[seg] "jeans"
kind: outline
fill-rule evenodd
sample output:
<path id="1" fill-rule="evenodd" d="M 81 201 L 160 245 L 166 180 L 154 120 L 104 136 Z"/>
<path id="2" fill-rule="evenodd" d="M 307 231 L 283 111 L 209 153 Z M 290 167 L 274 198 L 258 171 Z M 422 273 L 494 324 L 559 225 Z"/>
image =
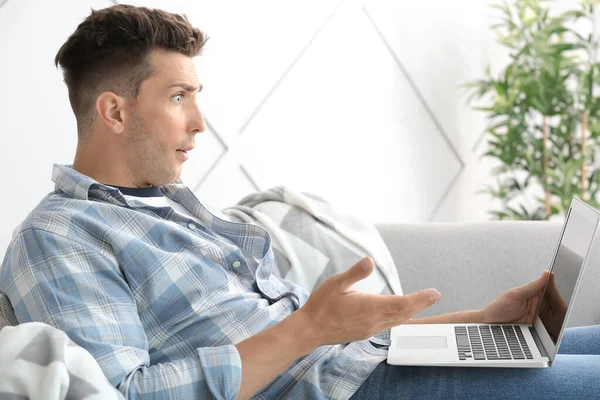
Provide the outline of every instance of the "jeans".
<path id="1" fill-rule="evenodd" d="M 381 363 L 367 380 L 351 398 L 353 400 L 376 399 L 479 399 L 490 398 L 563 399 L 600 399 L 600 325 L 566 329 L 553 365 L 548 368 L 493 368 L 471 367 L 430 367 L 396 366 L 389 365 L 385 362 Z"/>

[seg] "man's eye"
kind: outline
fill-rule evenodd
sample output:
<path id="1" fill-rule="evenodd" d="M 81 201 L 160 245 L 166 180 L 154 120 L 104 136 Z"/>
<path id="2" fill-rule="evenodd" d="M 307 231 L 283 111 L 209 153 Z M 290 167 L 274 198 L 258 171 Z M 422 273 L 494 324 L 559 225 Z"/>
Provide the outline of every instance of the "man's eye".
<path id="1" fill-rule="evenodd" d="M 177 104 L 180 104 L 182 100 L 182 97 L 184 97 L 180 94 L 178 94 L 174 96 L 170 99 Z"/>

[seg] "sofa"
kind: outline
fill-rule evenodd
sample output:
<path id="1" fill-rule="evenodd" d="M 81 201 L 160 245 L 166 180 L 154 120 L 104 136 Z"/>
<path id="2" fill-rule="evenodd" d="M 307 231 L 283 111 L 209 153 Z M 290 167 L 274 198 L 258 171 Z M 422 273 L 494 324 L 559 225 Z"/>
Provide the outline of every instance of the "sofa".
<path id="1" fill-rule="evenodd" d="M 383 224 L 376 225 L 392 255 L 399 273 L 403 292 L 408 293 L 431 287 L 438 289 L 443 295 L 442 299 L 418 316 L 427 316 L 464 310 L 481 308 L 505 290 L 524 284 L 540 276 L 543 270 L 550 268 L 563 223 L 559 221 L 496 221 L 494 222 L 467 223 Z M 600 234 L 598 234 L 593 245 L 569 318 L 568 327 L 600 324 Z"/>
<path id="2" fill-rule="evenodd" d="M 563 222 L 498 221 L 497 222 L 463 223 L 375 224 L 394 259 L 399 274 L 403 292 L 408 293 L 431 287 L 438 289 L 443 295 L 442 300 L 423 312 L 418 317 L 471 309 L 481 308 L 503 291 L 526 283 L 538 277 L 545 268 L 549 269 Z M 568 322 L 569 326 L 600 324 L 600 234 L 596 239 Z M 0 329 L 5 325 L 14 325 L 16 321 L 10 310 L 10 305 L 0 293 Z"/>

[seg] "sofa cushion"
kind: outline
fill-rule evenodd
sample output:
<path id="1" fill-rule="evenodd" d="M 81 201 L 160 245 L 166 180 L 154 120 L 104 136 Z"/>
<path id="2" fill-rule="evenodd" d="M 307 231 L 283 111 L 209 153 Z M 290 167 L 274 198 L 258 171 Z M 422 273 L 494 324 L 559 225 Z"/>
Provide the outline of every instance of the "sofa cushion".
<path id="1" fill-rule="evenodd" d="M 19 325 L 15 315 L 11 304 L 7 297 L 4 294 L 0 293 L 0 330 L 6 326 L 14 326 Z"/>

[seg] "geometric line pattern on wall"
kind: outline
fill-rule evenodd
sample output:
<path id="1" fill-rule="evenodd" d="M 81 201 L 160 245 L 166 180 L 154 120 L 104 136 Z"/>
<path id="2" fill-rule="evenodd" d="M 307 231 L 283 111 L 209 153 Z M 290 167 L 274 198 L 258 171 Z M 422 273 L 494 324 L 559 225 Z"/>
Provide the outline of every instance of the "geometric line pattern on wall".
<path id="1" fill-rule="evenodd" d="M 308 41 L 306 45 L 302 48 L 298 54 L 282 74 L 259 104 L 242 125 L 238 133 L 242 135 L 243 132 L 258 113 L 266 102 L 286 77 L 312 44 L 322 31 L 323 29 L 333 17 L 339 9 L 342 4 L 343 4 L 344 0 L 342 0 L 334 9 L 326 19 L 325 21 L 312 37 Z"/>
<path id="2" fill-rule="evenodd" d="M 220 143 L 223 146 L 224 150 L 219 156 L 211 165 L 206 172 L 203 177 L 201 177 L 199 181 L 193 185 L 192 192 L 195 193 L 197 192 L 215 169 L 224 158 L 227 152 L 230 151 L 235 141 L 227 138 L 220 134 L 218 132 L 212 125 L 205 116 L 205 122 L 207 126 L 211 131 Z M 259 192 L 260 188 L 259 186 L 246 168 L 240 165 L 241 172 L 243 173 L 255 189 Z"/>
<path id="3" fill-rule="evenodd" d="M 252 185 L 256 191 L 260 191 L 261 189 L 257 182 L 255 180 L 248 171 L 247 168 L 242 165 L 240 165 L 239 168 L 240 170 L 245 176 Z"/>
<path id="4" fill-rule="evenodd" d="M 238 134 L 241 135 L 246 128 L 260 111 L 264 105 L 280 84 L 287 76 L 301 58 L 306 51 L 313 43 L 323 29 L 335 14 L 345 0 L 342 0 L 329 15 L 321 26 L 309 40 L 305 46 L 301 49 L 299 53 L 285 70 L 280 77 L 262 100 L 250 114 L 239 130 Z M 237 144 L 238 140 L 230 140 L 219 134 L 218 131 L 211 126 L 211 129 L 224 147 L 225 151 L 220 156 L 211 166 L 205 175 L 201 178 L 199 182 L 195 184 L 192 190 L 194 193 L 197 192 L 210 175 L 224 159 L 226 154 Z M 260 192 L 261 187 L 256 180 L 244 165 L 239 166 L 241 171 L 247 178 L 255 189 Z"/>
<path id="5" fill-rule="evenodd" d="M 428 216 L 427 222 L 434 222 L 437 214 L 445 202 L 448 196 L 454 187 L 454 186 L 465 169 L 463 165 L 455 174 L 453 178 L 446 188 L 429 217 Z"/>
<path id="6" fill-rule="evenodd" d="M 436 125 L 386 47 L 361 7 L 342 6 L 286 77 L 242 135 L 251 139 L 244 142 L 247 150 L 242 161 L 265 187 L 286 181 L 346 206 L 348 211 L 357 210 L 378 221 L 406 219 L 428 221 L 462 164 L 453 152 Z M 362 193 L 344 204 L 344 192 L 351 196 L 351 186 L 361 181 L 374 192 L 381 189 L 376 200 Z M 368 154 L 364 168 L 357 162 L 349 161 Z M 380 210 L 389 207 L 389 216 Z M 454 183 L 452 194 L 459 185 Z"/>
<path id="7" fill-rule="evenodd" d="M 493 126 L 493 122 L 490 119 L 487 124 L 485 128 L 479 135 L 479 136 L 473 146 L 472 151 L 472 152 L 476 152 L 477 151 L 485 136 L 489 129 L 490 128 Z"/>
<path id="8" fill-rule="evenodd" d="M 433 221 L 438 211 L 444 203 L 446 199 L 465 167 L 465 163 L 447 134 L 426 101 L 420 90 L 399 58 L 390 45 L 381 31 L 364 6 L 363 5 L 362 9 L 395 62 L 411 87 L 427 113 L 436 127 L 439 133 L 448 146 L 460 165 L 459 169 L 444 191 L 433 210 L 428 218 L 429 222 Z"/>
<path id="9" fill-rule="evenodd" d="M 448 197 L 465 168 L 465 162 L 450 139 L 447 133 L 435 115 L 413 78 L 392 48 L 379 28 L 364 6 L 362 10 L 369 20 L 397 66 L 408 82 L 422 106 L 458 163 L 458 169 L 441 194 L 430 214 L 426 219 L 432 222 Z M 204 175 L 194 186 L 193 192 L 197 192 L 211 174 L 226 157 L 225 156 L 234 147 L 242 144 L 239 138 L 275 91 L 286 78 L 307 50 L 317 38 L 323 29 L 333 17 L 345 1 L 341 0 L 319 28 L 288 66 L 259 103 L 239 129 L 238 138 L 228 139 L 222 135 L 207 121 L 207 125 L 224 149 L 217 159 L 213 162 Z M 238 168 L 256 190 L 261 190 L 260 186 L 241 162 Z M 483 136 L 483 132 L 478 141 L 477 145 L 481 143 Z M 119 4 L 118 0 L 109 0 L 114 4 Z"/>

